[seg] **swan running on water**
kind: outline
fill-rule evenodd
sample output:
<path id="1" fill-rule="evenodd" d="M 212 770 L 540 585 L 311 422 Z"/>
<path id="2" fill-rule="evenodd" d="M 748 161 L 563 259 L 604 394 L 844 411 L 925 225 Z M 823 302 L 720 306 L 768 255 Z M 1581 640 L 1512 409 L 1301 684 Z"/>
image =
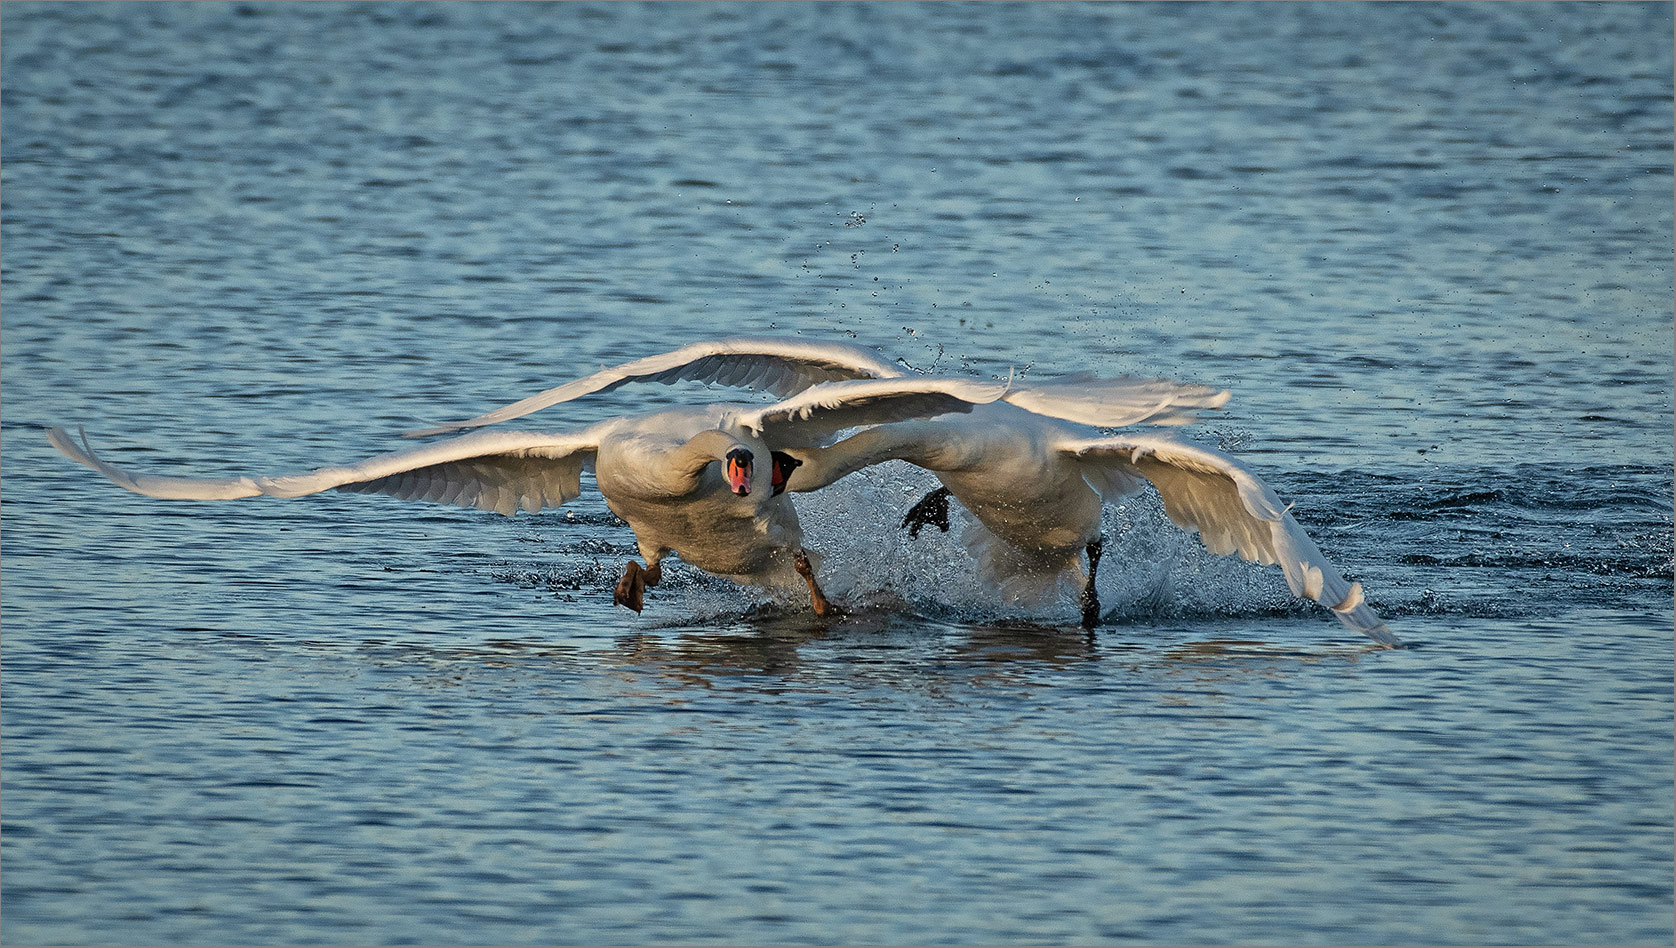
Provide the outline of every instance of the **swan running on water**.
<path id="1" fill-rule="evenodd" d="M 616 602 L 640 612 L 644 587 L 661 579 L 661 560 L 671 551 L 698 569 L 745 583 L 772 587 L 807 583 L 814 611 L 825 615 L 833 610 L 815 579 L 813 557 L 804 547 L 794 507 L 784 495 L 786 476 L 797 464 L 770 444 L 811 448 L 844 428 L 960 412 L 1007 395 L 1004 385 L 962 380 L 893 379 L 820 383 L 774 405 L 683 408 L 609 420 L 572 432 L 480 431 L 420 447 L 304 474 L 261 477 L 199 478 L 133 474 L 101 460 L 84 438 L 79 445 L 61 428 L 48 429 L 48 438 L 58 450 L 134 493 L 165 499 L 222 500 L 258 496 L 297 497 L 334 489 L 477 507 L 507 515 L 556 507 L 580 495 L 582 469 L 590 465 L 608 506 L 632 528 L 646 566 L 630 561 L 615 594 Z"/>
<path id="2" fill-rule="evenodd" d="M 1017 599 L 1042 598 L 1068 576 L 1082 570 L 1081 612 L 1085 628 L 1100 621 L 1096 579 L 1104 542 L 1101 532 L 1101 505 L 1150 484 L 1159 492 L 1171 521 L 1198 534 L 1210 552 L 1281 567 L 1293 594 L 1324 604 L 1346 625 L 1389 647 L 1401 644 L 1366 601 L 1361 585 L 1345 579 L 1265 484 L 1238 459 L 1205 446 L 1162 434 L 1105 435 L 1089 426 L 1178 425 L 1196 420 L 1196 411 L 1222 407 L 1229 393 L 1162 380 L 1071 378 L 1047 384 L 1032 382 L 1025 393 L 972 406 L 966 413 L 871 427 L 833 446 L 786 449 L 801 466 L 785 486 L 794 493 L 820 489 L 856 470 L 888 460 L 902 460 L 935 473 L 943 485 L 916 504 L 902 521 L 915 537 L 927 523 L 948 530 L 947 501 L 952 494 L 977 521 L 963 536 L 985 578 Z M 410 433 L 418 437 L 493 424 L 635 381 L 690 381 L 761 388 L 780 395 L 830 379 L 900 379 L 903 370 L 854 345 L 793 340 L 740 338 L 700 343 L 610 368 L 468 420 Z"/>
<path id="3" fill-rule="evenodd" d="M 933 472 L 943 485 L 911 508 L 903 522 L 915 534 L 927 523 L 948 531 L 947 497 L 953 495 L 976 519 L 963 537 L 985 576 L 1018 599 L 1040 599 L 1055 590 L 1061 577 L 1081 571 L 1081 556 L 1088 558 L 1081 594 L 1082 624 L 1092 628 L 1101 614 L 1095 582 L 1104 544 L 1101 528 L 1101 506 L 1152 483 L 1172 521 L 1198 533 L 1209 552 L 1282 567 L 1293 594 L 1325 604 L 1346 625 L 1387 646 L 1400 643 L 1364 600 L 1361 584 L 1346 581 L 1266 485 L 1237 460 L 1221 452 L 1165 434 L 1103 435 L 1095 429 L 1026 412 L 1003 403 L 974 406 L 972 412 L 867 429 L 830 447 L 789 453 L 803 464 L 789 490 L 815 491 L 858 469 L 888 460 L 901 460 Z"/>

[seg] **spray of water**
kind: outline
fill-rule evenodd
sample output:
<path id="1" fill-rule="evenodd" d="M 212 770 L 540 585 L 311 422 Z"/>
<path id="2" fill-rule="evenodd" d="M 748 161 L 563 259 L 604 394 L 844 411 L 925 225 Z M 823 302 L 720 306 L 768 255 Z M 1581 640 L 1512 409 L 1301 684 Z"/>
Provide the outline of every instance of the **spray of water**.
<path id="1" fill-rule="evenodd" d="M 999 584 L 985 579 L 977 558 L 985 531 L 956 503 L 950 505 L 950 531 L 927 527 L 914 539 L 901 525 L 903 513 L 938 483 L 930 474 L 905 464 L 893 462 L 865 469 L 822 491 L 794 497 L 808 547 L 819 555 L 820 579 L 830 597 L 852 611 L 907 612 L 937 621 L 989 623 L 1019 621 L 1059 626 L 1077 621 L 1078 595 L 1085 576 L 1081 562 L 1045 586 L 1047 595 L 1033 595 L 1032 584 Z M 1194 535 L 1170 523 L 1156 495 L 1144 490 L 1104 509 L 1106 545 L 1097 586 L 1108 623 L 1300 613 L 1311 609 L 1291 596 L 1278 569 L 1209 554 Z M 597 521 L 572 519 L 544 534 L 544 543 L 556 547 L 557 559 L 543 563 L 504 563 L 492 571 L 496 579 L 565 596 L 608 598 L 635 547 L 625 525 L 608 516 Z M 801 586 L 778 591 L 747 587 L 705 573 L 672 558 L 665 560 L 662 583 L 648 597 L 647 620 L 692 623 L 807 610 L 807 596 Z"/>
<path id="2" fill-rule="evenodd" d="M 1077 597 L 1085 576 L 1082 567 L 1067 571 L 1043 599 L 984 580 L 971 545 L 973 519 L 957 504 L 950 505 L 950 531 L 926 528 L 914 539 L 900 526 L 903 513 L 938 483 L 929 474 L 904 464 L 892 463 L 866 469 L 816 494 L 798 498 L 798 510 L 809 544 L 824 552 L 823 579 L 832 594 L 850 602 L 885 605 L 893 601 L 926 617 L 988 622 L 1014 620 L 1063 624 L 1078 617 Z M 1170 523 L 1156 494 L 1146 490 L 1104 510 L 1105 553 L 1097 584 L 1108 621 L 1140 621 L 1187 616 L 1231 616 L 1307 610 L 1292 597 L 1279 570 L 1207 553 L 1196 536 Z"/>

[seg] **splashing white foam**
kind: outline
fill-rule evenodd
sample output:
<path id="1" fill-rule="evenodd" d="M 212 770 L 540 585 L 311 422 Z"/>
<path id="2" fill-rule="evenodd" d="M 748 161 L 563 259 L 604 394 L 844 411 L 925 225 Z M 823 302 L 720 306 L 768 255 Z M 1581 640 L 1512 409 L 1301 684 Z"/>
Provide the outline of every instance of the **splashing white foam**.
<path id="1" fill-rule="evenodd" d="M 1077 598 L 1085 575 L 1081 568 L 1069 571 L 1045 601 L 985 582 L 962 535 L 974 521 L 956 502 L 950 504 L 950 530 L 946 533 L 927 526 L 915 540 L 900 526 L 903 513 L 938 483 L 929 474 L 896 461 L 863 470 L 826 489 L 796 500 L 808 544 L 825 555 L 820 579 L 836 601 L 885 602 L 895 598 L 909 608 L 934 617 L 955 617 L 984 621 L 1015 618 L 1052 623 L 1073 622 L 1078 614 Z M 1295 603 L 1279 570 L 1208 553 L 1195 536 L 1169 521 L 1156 494 L 1147 489 L 1104 511 L 1105 550 L 1097 587 L 1107 618 L 1126 620 L 1202 615 L 1222 616 L 1304 609 L 1307 604 Z"/>
<path id="2" fill-rule="evenodd" d="M 1045 599 L 984 581 L 964 532 L 979 526 L 957 502 L 950 505 L 950 531 L 927 527 L 914 539 L 901 526 L 903 514 L 938 483 L 930 474 L 898 461 L 862 470 L 821 491 L 794 497 L 808 547 L 820 555 L 820 581 L 831 599 L 852 610 L 908 611 L 933 619 L 967 622 L 1020 621 L 1062 626 L 1077 621 L 1083 568 L 1071 569 Z M 1303 612 L 1311 607 L 1291 596 L 1279 570 L 1207 553 L 1196 536 L 1170 523 L 1156 494 L 1146 489 L 1104 510 L 1105 551 L 1098 579 L 1104 618 L 1116 622 Z M 599 593 L 607 601 L 626 560 L 635 556 L 631 535 L 621 524 L 603 524 L 579 531 L 571 524 L 545 538 L 560 547 L 561 561 L 538 564 L 505 563 L 493 571 L 498 579 L 526 586 L 545 586 L 554 592 Z M 703 572 L 672 557 L 666 560 L 661 584 L 649 592 L 645 621 L 690 623 L 734 618 L 764 607 L 806 611 L 808 598 L 801 586 L 776 591 L 744 586 Z"/>

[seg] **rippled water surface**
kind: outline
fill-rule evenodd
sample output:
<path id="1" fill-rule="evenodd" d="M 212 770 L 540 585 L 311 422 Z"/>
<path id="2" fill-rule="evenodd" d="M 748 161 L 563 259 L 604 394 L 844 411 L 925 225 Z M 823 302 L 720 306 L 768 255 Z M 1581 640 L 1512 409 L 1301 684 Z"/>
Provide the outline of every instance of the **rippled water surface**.
<path id="1" fill-rule="evenodd" d="M 1672 935 L 1672 5 L 110 4 L 19 3 L 3 7 L 3 594 L 0 938 L 19 943 L 740 943 L 901 942 L 1671 943 Z M 1279 573 L 1209 557 L 1146 497 L 1107 512 L 1106 625 L 1089 637 L 1074 629 L 1075 605 L 1022 613 L 997 603 L 947 536 L 910 541 L 894 528 L 927 476 L 885 465 L 799 502 L 829 585 L 854 611 L 836 622 L 675 565 L 640 618 L 611 605 L 609 591 L 634 544 L 591 489 L 565 510 L 515 518 L 355 495 L 206 504 L 136 498 L 52 453 L 40 426 L 80 423 L 113 461 L 177 474 L 280 473 L 382 452 L 415 423 L 473 414 L 594 368 L 711 336 L 746 333 L 853 339 L 916 368 L 978 375 L 1142 372 L 1229 387 L 1235 399 L 1195 435 L 1249 459 L 1413 648 L 1383 652 L 1288 595 Z M 546 411 L 531 421 L 557 429 L 718 393 L 654 386 Z"/>

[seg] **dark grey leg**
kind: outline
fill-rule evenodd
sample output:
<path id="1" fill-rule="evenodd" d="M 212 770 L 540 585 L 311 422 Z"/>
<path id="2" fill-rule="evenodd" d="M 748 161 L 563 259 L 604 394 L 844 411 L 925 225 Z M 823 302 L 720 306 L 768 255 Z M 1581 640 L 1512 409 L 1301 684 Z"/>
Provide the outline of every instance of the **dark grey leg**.
<path id="1" fill-rule="evenodd" d="M 1087 545 L 1086 549 L 1089 561 L 1087 584 L 1081 598 L 1082 614 L 1082 628 L 1091 629 L 1100 623 L 1100 607 L 1096 586 L 1098 564 L 1103 551 L 1103 539 L 1097 538 Z"/>

